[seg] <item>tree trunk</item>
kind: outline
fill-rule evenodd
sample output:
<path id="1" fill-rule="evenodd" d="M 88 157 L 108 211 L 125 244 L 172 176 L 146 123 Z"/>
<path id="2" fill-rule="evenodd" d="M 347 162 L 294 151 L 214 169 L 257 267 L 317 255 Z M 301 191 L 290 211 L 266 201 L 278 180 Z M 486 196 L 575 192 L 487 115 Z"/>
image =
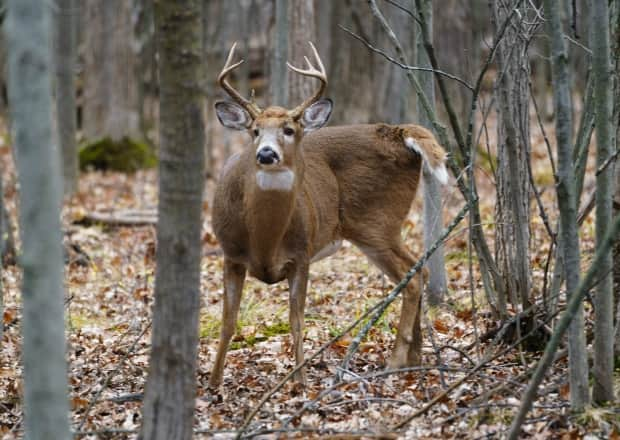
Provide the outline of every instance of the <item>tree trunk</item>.
<path id="1" fill-rule="evenodd" d="M 620 2 L 616 1 L 611 4 L 610 15 L 611 19 L 612 43 L 612 62 L 614 67 L 613 71 L 614 87 L 614 108 L 612 121 L 616 121 L 614 141 L 612 143 L 615 147 L 616 151 L 620 151 Z M 613 271 L 614 285 L 614 298 L 617 312 L 616 319 L 615 342 L 615 353 L 616 359 L 620 359 L 620 330 L 616 327 L 620 327 L 620 236 L 615 241 L 613 253 L 613 259 L 614 267 Z M 616 158 L 615 171 L 615 186 L 613 204 L 614 216 L 620 215 L 620 158 Z"/>
<path id="2" fill-rule="evenodd" d="M 372 54 L 373 62 L 374 105 L 372 106 L 371 117 L 372 121 L 394 124 L 408 123 L 413 120 L 409 107 L 413 93 L 407 82 L 406 72 L 398 66 L 386 60 L 378 54 Z M 407 52 L 407 60 L 411 65 L 414 58 L 413 47 L 415 26 L 409 15 L 396 8 L 388 8 L 385 12 L 386 19 L 391 23 L 392 28 L 400 41 L 405 42 L 404 47 Z M 377 35 L 376 40 L 379 47 L 389 46 L 389 41 L 378 25 L 375 25 Z"/>
<path id="3" fill-rule="evenodd" d="M 580 275 L 580 254 L 576 207 L 574 170 L 572 158 L 573 154 L 571 135 L 572 130 L 571 111 L 571 104 L 568 73 L 568 61 L 560 15 L 560 7 L 559 0 L 544 0 L 544 6 L 547 29 L 551 42 L 551 58 L 555 108 L 556 114 L 556 132 L 558 164 L 558 175 L 557 194 L 560 213 L 560 227 L 563 250 L 563 264 L 565 269 L 566 289 L 569 296 L 574 294 L 579 283 Z M 581 303 L 570 325 L 568 341 L 569 349 L 569 372 L 571 403 L 572 410 L 581 411 L 589 403 L 587 354 L 585 339 L 583 306 Z"/>
<path id="4" fill-rule="evenodd" d="M 441 233 L 443 228 L 441 185 L 425 165 L 423 169 L 424 213 L 424 244 L 426 250 L 435 242 Z M 447 290 L 447 284 L 444 253 L 444 249 L 441 245 L 430 258 L 427 264 L 429 272 L 429 278 L 427 286 L 428 299 L 430 304 L 437 305 L 441 303 Z M 429 72 L 418 72 L 418 79 L 434 111 L 435 103 L 434 76 Z M 418 45 L 417 54 L 417 65 L 421 67 L 430 67 L 430 62 L 422 44 L 422 38 L 417 38 Z M 422 0 L 423 11 L 418 11 L 425 15 L 429 27 L 430 35 L 432 35 L 432 26 L 433 20 L 431 0 Z M 432 130 L 432 124 L 426 113 L 418 103 L 418 120 L 421 124 Z"/>
<path id="5" fill-rule="evenodd" d="M 288 0 L 275 0 L 275 25 L 272 38 L 273 44 L 273 55 L 271 59 L 270 78 L 268 79 L 269 85 L 269 96 L 272 104 L 288 107 L 289 103 L 288 95 L 289 89 L 288 78 L 288 70 L 286 64 L 289 52 L 288 42 L 289 38 L 289 26 L 290 8 Z M 302 49 L 307 51 L 307 47 Z"/>
<path id="6" fill-rule="evenodd" d="M 196 387 L 196 363 L 198 340 L 198 322 L 200 303 L 201 220 L 204 182 L 204 127 L 202 115 L 202 96 L 196 92 L 202 83 L 201 0 L 160 0 L 155 6 L 156 39 L 159 58 L 160 100 L 160 133 L 159 196 L 157 236 L 157 260 L 150 369 L 145 394 L 141 438 L 166 440 L 191 439 Z"/>
<path id="7" fill-rule="evenodd" d="M 25 437 L 31 440 L 69 439 L 66 351 L 64 328 L 62 251 L 60 217 L 61 195 L 60 167 L 58 151 L 53 141 L 52 116 L 52 58 L 51 51 L 52 25 L 51 8 L 48 2 L 41 0 L 9 0 L 6 27 L 9 52 L 9 91 L 13 137 L 20 189 L 20 227 L 22 243 L 21 265 L 23 269 L 22 312 L 25 424 Z"/>
<path id="8" fill-rule="evenodd" d="M 153 138 L 151 130 L 155 123 L 154 117 L 156 73 L 156 60 L 154 34 L 154 23 L 153 0 L 131 0 L 133 4 L 133 29 L 135 40 L 135 63 L 136 99 L 139 131 L 144 139 L 149 139 Z"/>
<path id="9" fill-rule="evenodd" d="M 137 136 L 139 123 L 137 89 L 135 73 L 135 56 L 133 49 L 132 2 L 125 0 L 84 0 L 87 27 L 84 55 L 84 79 L 83 130 L 86 140 L 107 137 L 117 140 L 125 136 Z"/>
<path id="10" fill-rule="evenodd" d="M 593 71 L 595 88 L 595 118 L 597 149 L 597 167 L 601 167 L 609 158 L 612 153 L 611 119 L 612 111 L 610 71 L 609 11 L 608 0 L 593 0 L 592 5 L 591 39 Z M 612 256 L 611 251 L 602 257 L 594 300 L 595 317 L 594 328 L 593 401 L 597 403 L 609 402 L 614 400 L 613 381 L 613 311 Z M 598 174 L 596 180 L 596 247 L 600 248 L 606 232 L 612 221 L 612 182 L 614 170 L 613 166 L 609 166 Z"/>
<path id="11" fill-rule="evenodd" d="M 62 159 L 63 188 L 66 196 L 72 196 L 78 189 L 78 155 L 76 141 L 76 113 L 75 88 L 76 34 L 77 7 L 76 0 L 58 0 L 55 24 L 56 57 L 55 61 L 56 73 L 56 112 L 58 131 L 58 137 Z"/>
<path id="12" fill-rule="evenodd" d="M 308 42 L 316 42 L 316 32 L 315 19 L 314 0 L 292 0 L 289 12 L 290 14 L 290 30 L 293 30 L 289 34 L 289 54 L 291 62 L 295 67 L 307 68 L 303 57 L 307 56 L 312 59 L 311 49 Z M 289 77 L 289 106 L 297 106 L 311 95 L 316 86 L 316 80 L 297 74 L 291 74 Z"/>
<path id="13" fill-rule="evenodd" d="M 526 6 L 521 6 L 508 27 L 498 48 L 499 84 L 495 87 L 498 104 L 498 164 L 496 176 L 497 185 L 496 226 L 496 244 L 498 266 L 501 272 L 505 291 L 509 292 L 511 301 L 516 309 L 520 303 L 523 311 L 530 306 L 529 296 L 531 287 L 529 242 L 530 234 L 528 159 L 529 143 L 529 62 L 527 53 L 529 36 L 520 17 L 527 17 Z M 493 15 L 496 26 L 504 22 L 512 11 L 521 4 L 520 0 L 510 0 L 504 3 L 494 2 L 493 7 Z"/>

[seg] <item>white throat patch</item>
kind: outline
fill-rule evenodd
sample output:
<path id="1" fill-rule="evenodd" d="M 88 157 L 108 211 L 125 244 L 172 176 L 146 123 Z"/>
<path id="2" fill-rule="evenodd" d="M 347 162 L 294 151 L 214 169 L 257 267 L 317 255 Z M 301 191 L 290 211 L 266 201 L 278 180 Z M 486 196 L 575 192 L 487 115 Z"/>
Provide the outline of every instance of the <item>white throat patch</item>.
<path id="1" fill-rule="evenodd" d="M 293 187 L 295 176 L 293 171 L 286 169 L 284 170 L 270 171 L 260 170 L 256 172 L 256 183 L 261 190 L 268 191 L 270 190 L 275 191 L 291 191 Z"/>

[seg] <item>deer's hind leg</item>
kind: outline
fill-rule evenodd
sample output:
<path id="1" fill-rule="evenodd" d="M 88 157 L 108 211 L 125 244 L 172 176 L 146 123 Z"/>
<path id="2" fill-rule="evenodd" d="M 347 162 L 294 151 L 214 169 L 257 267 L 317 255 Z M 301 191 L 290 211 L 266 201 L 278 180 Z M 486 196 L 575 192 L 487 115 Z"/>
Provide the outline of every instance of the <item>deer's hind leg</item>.
<path id="1" fill-rule="evenodd" d="M 396 368 L 419 365 L 421 361 L 422 336 L 420 323 L 422 274 L 420 273 L 413 278 L 405 288 L 402 294 L 402 305 L 395 345 L 388 364 L 389 368 Z M 390 241 L 391 245 L 386 247 L 385 242 L 374 245 L 370 243 L 355 243 L 379 269 L 383 271 L 394 283 L 399 283 L 408 271 L 416 262 L 398 238 Z"/>

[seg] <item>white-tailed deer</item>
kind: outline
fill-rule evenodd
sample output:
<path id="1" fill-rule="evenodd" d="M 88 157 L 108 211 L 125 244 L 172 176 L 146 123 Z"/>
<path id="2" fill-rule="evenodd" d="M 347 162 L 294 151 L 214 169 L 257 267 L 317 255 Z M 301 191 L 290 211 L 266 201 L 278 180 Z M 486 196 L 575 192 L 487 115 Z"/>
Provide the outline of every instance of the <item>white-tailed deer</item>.
<path id="1" fill-rule="evenodd" d="M 227 75 L 244 61 L 232 64 L 235 45 L 231 48 L 226 64 L 219 76 L 219 84 L 237 103 L 217 102 L 216 111 L 220 122 L 228 128 L 247 131 L 252 140 L 242 152 L 229 158 L 224 167 L 216 190 L 213 207 L 213 227 L 224 253 L 224 294 L 221 336 L 214 366 L 210 378 L 210 386 L 221 384 L 226 353 L 235 329 L 246 271 L 266 284 L 288 279 L 290 294 L 290 325 L 297 365 L 303 361 L 304 308 L 310 264 L 335 252 L 343 239 L 352 242 L 394 282 L 398 282 L 416 261 L 401 242 L 401 228 L 415 195 L 423 160 L 442 182 L 447 180 L 443 151 L 429 131 L 416 125 L 358 125 L 322 128 L 331 114 L 332 101 L 320 98 L 327 84 L 326 74 L 317 51 L 311 43 L 318 69 L 306 58 L 308 69 L 302 70 L 287 64 L 293 72 L 320 80 L 320 86 L 310 98 L 292 110 L 274 106 L 261 110 L 255 102 L 243 98 L 227 81 Z M 411 282 L 405 290 L 396 340 L 390 361 L 393 367 L 419 364 L 421 354 L 419 280 Z M 295 379 L 305 383 L 305 373 L 301 370 Z"/>

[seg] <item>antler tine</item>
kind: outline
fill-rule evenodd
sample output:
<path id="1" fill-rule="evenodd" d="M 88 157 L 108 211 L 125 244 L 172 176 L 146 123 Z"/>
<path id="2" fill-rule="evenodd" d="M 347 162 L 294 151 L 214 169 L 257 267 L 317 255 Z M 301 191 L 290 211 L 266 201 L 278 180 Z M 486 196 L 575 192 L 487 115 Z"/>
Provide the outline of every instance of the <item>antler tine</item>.
<path id="1" fill-rule="evenodd" d="M 236 46 L 236 41 L 232 46 L 230 50 L 224 67 L 218 77 L 218 81 L 220 85 L 229 95 L 233 99 L 244 108 L 245 108 L 254 120 L 262 111 L 254 101 L 245 99 L 236 89 L 235 90 L 225 78 L 245 61 L 241 60 L 231 65 L 233 59 Z"/>
<path id="2" fill-rule="evenodd" d="M 311 105 L 319 99 L 323 93 L 327 85 L 327 77 L 325 69 L 317 50 L 313 43 L 309 41 L 309 44 L 313 52 L 318 69 L 311 63 L 307 56 L 304 56 L 308 69 L 301 69 L 294 66 L 287 62 L 287 67 L 291 70 L 302 75 L 318 79 L 320 80 L 319 88 L 314 93 L 314 94 L 307 99 L 301 104 L 288 113 L 295 119 L 297 119 L 301 116 L 305 109 Z"/>

